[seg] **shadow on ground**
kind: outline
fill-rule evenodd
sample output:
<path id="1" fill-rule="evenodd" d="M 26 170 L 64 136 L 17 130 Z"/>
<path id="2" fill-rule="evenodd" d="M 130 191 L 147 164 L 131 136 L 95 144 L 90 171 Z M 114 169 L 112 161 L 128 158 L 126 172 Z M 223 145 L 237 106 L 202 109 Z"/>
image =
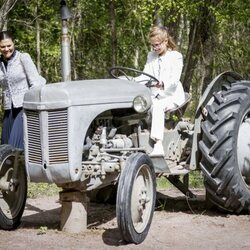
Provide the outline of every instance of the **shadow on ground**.
<path id="1" fill-rule="evenodd" d="M 25 212 L 22 218 L 22 222 L 20 226 L 22 228 L 39 228 L 45 225 L 49 229 L 60 229 L 60 219 L 61 205 L 59 201 L 54 200 L 54 208 L 50 209 L 51 206 L 46 207 L 46 198 L 44 199 L 45 206 L 42 208 L 41 204 L 35 204 L 35 199 L 28 199 L 26 203 Z M 87 211 L 88 216 L 87 221 L 88 219 L 88 224 L 87 229 L 95 229 L 109 221 L 115 218 L 115 205 L 92 203 L 92 202 L 88 204 L 88 213 Z M 52 202 L 51 200 L 47 202 Z"/>
<path id="2" fill-rule="evenodd" d="M 177 212 L 179 211 L 184 212 L 188 211 L 191 212 L 197 211 L 202 211 L 207 209 L 207 204 L 205 198 L 205 190 L 201 189 L 192 190 L 192 191 L 195 196 L 195 198 L 190 198 L 181 193 L 179 190 L 171 189 L 167 189 L 169 190 L 161 190 L 157 192 L 156 207 L 157 212 L 161 210 Z"/>
<path id="3" fill-rule="evenodd" d="M 55 199 L 48 199 L 44 198 L 37 202 L 33 199 L 28 199 L 26 204 L 25 213 L 22 219 L 21 228 L 29 228 L 38 229 L 45 226 L 48 229 L 53 229 L 60 230 L 60 217 L 61 205 L 59 201 Z M 115 205 L 113 204 L 106 204 L 92 203 L 92 202 L 88 204 L 88 223 L 87 230 L 94 230 L 103 231 L 102 236 L 103 242 L 107 245 L 113 246 L 126 245 L 126 243 L 121 238 L 120 233 L 117 227 Z M 155 210 L 156 211 L 178 212 L 203 214 L 205 210 L 207 215 L 209 215 L 206 206 L 204 190 L 194 190 L 195 198 L 188 198 L 177 190 L 175 188 L 170 190 L 161 190 L 157 192 L 157 198 Z"/>

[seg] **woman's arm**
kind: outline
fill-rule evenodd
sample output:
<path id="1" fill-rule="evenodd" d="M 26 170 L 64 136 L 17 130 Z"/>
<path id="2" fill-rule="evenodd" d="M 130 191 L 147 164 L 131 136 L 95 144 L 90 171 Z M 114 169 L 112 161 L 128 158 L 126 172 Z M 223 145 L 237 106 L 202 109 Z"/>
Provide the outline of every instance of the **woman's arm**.
<path id="1" fill-rule="evenodd" d="M 24 53 L 20 55 L 20 59 L 22 64 L 27 78 L 29 83 L 29 86 L 32 87 L 42 85 L 44 85 L 46 82 L 45 78 L 42 77 L 38 72 L 36 67 L 29 54 L 28 53 Z"/>
<path id="2" fill-rule="evenodd" d="M 153 76 L 156 77 L 150 66 L 151 63 L 154 58 L 154 56 L 152 52 L 149 52 L 147 56 L 147 60 L 145 65 L 144 66 L 143 72 L 144 72 Z M 136 81 L 143 83 L 141 84 L 146 84 L 150 79 L 151 78 L 147 76 L 142 74 L 142 75 L 139 76 L 134 78 Z"/>
<path id="3" fill-rule="evenodd" d="M 2 84 L 5 78 L 5 77 L 4 73 L 0 70 L 0 84 Z"/>
<path id="4" fill-rule="evenodd" d="M 177 85 L 180 81 L 180 79 L 183 67 L 183 58 L 182 54 L 176 51 L 171 55 L 172 56 L 168 59 L 171 60 L 170 65 L 169 73 L 167 78 L 163 79 L 164 83 L 164 90 L 167 91 L 174 91 Z"/>
<path id="5" fill-rule="evenodd" d="M 2 62 L 0 62 L 0 84 L 1 86 L 4 82 L 5 80 L 6 82 L 6 74 L 4 72 L 3 67 L 4 67 Z"/>

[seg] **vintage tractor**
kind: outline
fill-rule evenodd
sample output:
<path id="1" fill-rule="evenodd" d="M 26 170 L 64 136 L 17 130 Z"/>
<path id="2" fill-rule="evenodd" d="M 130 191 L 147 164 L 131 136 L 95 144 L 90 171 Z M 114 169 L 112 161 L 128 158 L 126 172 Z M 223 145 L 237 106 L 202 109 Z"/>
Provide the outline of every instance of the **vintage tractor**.
<path id="1" fill-rule="evenodd" d="M 63 210 L 68 209 L 63 205 L 70 200 L 71 194 L 77 194 L 78 200 L 88 202 L 86 197 L 108 199 L 111 192 L 106 191 L 116 189 L 116 211 L 118 227 L 124 240 L 136 244 L 141 243 L 147 235 L 153 217 L 156 195 L 156 177 L 164 176 L 187 196 L 195 197 L 188 187 L 188 173 L 199 168 L 203 172 L 207 200 L 226 211 L 237 213 L 250 208 L 250 192 L 249 188 L 250 176 L 250 82 L 243 80 L 237 73 L 227 72 L 216 77 L 209 85 L 201 98 L 196 114 L 194 124 L 182 117 L 182 110 L 191 98 L 186 93 L 186 101 L 180 106 L 167 112 L 164 139 L 165 157 L 149 157 L 152 147 L 150 131 L 151 84 L 158 79 L 148 75 L 147 86 L 130 79 L 132 72 L 145 74 L 136 70 L 120 67 L 112 68 L 110 72 L 116 79 L 70 81 L 55 83 L 32 89 L 25 95 L 24 110 L 25 150 L 23 152 L 9 145 L 0 145 L 0 228 L 7 230 L 15 229 L 19 225 L 25 206 L 27 187 L 27 175 L 31 182 L 41 182 L 54 183 L 63 190 L 60 194 Z M 62 218 L 65 224 L 68 218 Z M 122 74 L 127 79 L 120 79 Z"/>

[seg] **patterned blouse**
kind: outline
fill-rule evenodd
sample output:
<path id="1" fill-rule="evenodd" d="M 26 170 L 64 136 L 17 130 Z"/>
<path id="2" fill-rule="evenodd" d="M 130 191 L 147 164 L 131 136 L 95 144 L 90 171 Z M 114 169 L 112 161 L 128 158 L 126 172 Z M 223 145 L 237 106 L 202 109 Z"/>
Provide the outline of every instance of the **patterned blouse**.
<path id="1" fill-rule="evenodd" d="M 13 54 L 13 56 L 9 59 L 7 63 L 0 57 L 0 85 L 3 91 L 3 95 L 4 109 L 7 110 L 12 108 L 10 107 L 18 108 L 23 106 L 23 102 L 24 96 L 28 89 L 36 86 L 40 86 L 46 84 L 46 80 L 39 74 L 35 65 L 28 53 L 22 53 L 16 50 Z"/>

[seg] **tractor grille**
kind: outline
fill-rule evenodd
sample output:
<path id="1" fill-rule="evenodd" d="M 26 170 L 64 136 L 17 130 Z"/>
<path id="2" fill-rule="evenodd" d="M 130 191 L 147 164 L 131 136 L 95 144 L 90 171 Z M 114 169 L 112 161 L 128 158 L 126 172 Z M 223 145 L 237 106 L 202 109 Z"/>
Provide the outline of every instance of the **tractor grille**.
<path id="1" fill-rule="evenodd" d="M 68 128 L 67 117 L 67 110 L 60 110 L 55 111 L 52 111 L 48 112 L 48 134 L 49 156 L 49 163 L 52 164 L 64 163 L 68 162 L 68 139 L 67 141 L 68 136 L 67 132 Z"/>
<path id="2" fill-rule="evenodd" d="M 26 111 L 27 121 L 28 142 L 28 152 L 29 162 L 34 163 L 41 164 L 42 162 L 41 144 L 40 133 L 40 123 L 39 114 L 38 112 L 30 111 Z"/>
<path id="3" fill-rule="evenodd" d="M 33 163 L 42 164 L 42 154 L 41 135 L 43 137 L 43 142 L 46 150 L 48 144 L 48 163 L 53 164 L 68 163 L 68 133 L 67 110 L 61 110 L 49 111 L 43 114 L 43 120 L 40 115 L 39 117 L 39 112 L 26 110 L 27 121 L 28 143 L 28 150 L 29 162 Z M 43 135 L 41 133 L 40 128 L 45 129 L 47 126 L 48 132 L 44 131 Z M 44 115 L 47 114 L 47 120 Z"/>

